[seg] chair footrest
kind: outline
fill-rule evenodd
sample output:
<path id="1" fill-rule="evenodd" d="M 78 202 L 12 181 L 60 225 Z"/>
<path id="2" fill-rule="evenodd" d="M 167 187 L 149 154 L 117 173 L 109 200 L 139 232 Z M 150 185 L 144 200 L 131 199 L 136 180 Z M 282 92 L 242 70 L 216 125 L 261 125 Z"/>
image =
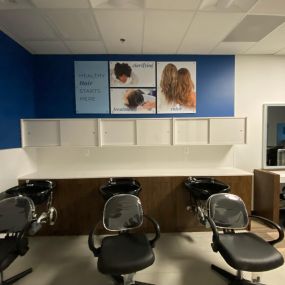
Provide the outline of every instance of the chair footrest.
<path id="1" fill-rule="evenodd" d="M 31 273 L 33 271 L 32 268 L 28 268 L 28 269 L 14 276 L 9 278 L 10 279 L 4 280 L 3 280 L 2 284 L 5 285 L 9 285 L 14 283 L 20 279 Z"/>

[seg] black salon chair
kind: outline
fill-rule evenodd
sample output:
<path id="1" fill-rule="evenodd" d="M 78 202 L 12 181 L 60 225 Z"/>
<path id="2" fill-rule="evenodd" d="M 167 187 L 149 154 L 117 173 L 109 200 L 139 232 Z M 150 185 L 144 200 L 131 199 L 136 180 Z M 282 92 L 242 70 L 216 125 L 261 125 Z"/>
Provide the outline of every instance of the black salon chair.
<path id="1" fill-rule="evenodd" d="M 18 196 L 17 197 L 7 198 L 0 201 L 0 233 L 5 236 L 0 239 L 0 269 L 1 275 L 0 284 L 5 285 L 12 284 L 21 278 L 32 272 L 32 267 L 6 280 L 3 280 L 3 271 L 19 256 L 23 256 L 29 250 L 28 244 L 28 240 L 26 236 L 27 231 L 28 231 L 33 220 L 34 210 L 34 206 L 33 201 L 26 197 Z"/>
<path id="2" fill-rule="evenodd" d="M 97 268 L 102 273 L 110 276 L 116 284 L 148 284 L 135 281 L 133 279 L 135 272 L 142 270 L 150 266 L 154 263 L 155 257 L 152 249 L 160 236 L 160 229 L 158 223 L 153 219 L 143 214 L 142 206 L 139 197 L 128 194 L 119 194 L 110 198 L 105 204 L 103 214 L 103 224 L 106 230 L 113 232 L 116 231 L 116 235 L 104 237 L 100 247 L 95 248 L 95 239 L 96 229 L 98 225 L 90 232 L 88 241 L 89 247 L 95 257 L 98 257 Z M 155 231 L 155 237 L 149 240 L 146 235 L 140 231 L 138 232 L 134 231 L 142 226 L 143 222 L 144 217 L 153 224 Z"/>
<path id="3" fill-rule="evenodd" d="M 207 202 L 208 214 L 207 218 L 213 232 L 212 247 L 215 252 L 219 252 L 226 262 L 232 267 L 238 271 L 236 276 L 214 265 L 211 266 L 212 269 L 228 279 L 230 285 L 251 284 L 261 284 L 258 277 L 254 282 L 243 279 L 242 275 L 242 271 L 257 272 L 261 272 L 271 270 L 281 266 L 284 262 L 282 255 L 272 246 L 276 243 L 280 241 L 284 238 L 284 233 L 280 226 L 269 220 L 258 216 L 248 216 L 246 208 L 241 198 L 235 195 L 227 193 L 215 194 L 210 197 Z M 249 221 L 248 217 L 257 219 L 268 226 L 277 230 L 279 234 L 278 238 L 270 241 L 266 241 L 260 237 L 251 232 L 247 231 Z"/>

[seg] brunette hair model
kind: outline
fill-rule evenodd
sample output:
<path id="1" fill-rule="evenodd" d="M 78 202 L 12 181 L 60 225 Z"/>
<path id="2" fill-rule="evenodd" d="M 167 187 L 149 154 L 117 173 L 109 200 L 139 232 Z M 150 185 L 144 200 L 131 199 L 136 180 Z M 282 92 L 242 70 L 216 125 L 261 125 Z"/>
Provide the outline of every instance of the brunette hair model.
<path id="1" fill-rule="evenodd" d="M 126 63 L 116 63 L 114 69 L 114 73 L 117 79 L 120 79 L 124 74 L 126 77 L 130 77 L 132 72 L 132 70 L 130 66 Z"/>
<path id="2" fill-rule="evenodd" d="M 144 92 L 142 90 L 138 89 L 134 90 L 132 90 L 126 93 L 126 101 L 125 105 L 131 109 L 136 109 L 138 106 L 143 105 L 144 101 L 144 95 L 143 97 Z"/>

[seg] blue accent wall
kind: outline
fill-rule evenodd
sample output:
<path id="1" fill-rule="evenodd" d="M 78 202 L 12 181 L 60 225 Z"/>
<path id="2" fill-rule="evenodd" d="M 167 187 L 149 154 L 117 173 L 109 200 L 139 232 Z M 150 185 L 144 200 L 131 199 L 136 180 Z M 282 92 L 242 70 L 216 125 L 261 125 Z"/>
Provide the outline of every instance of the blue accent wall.
<path id="1" fill-rule="evenodd" d="M 174 116 L 181 117 L 213 117 L 234 116 L 234 81 L 235 56 L 181 55 L 58 55 L 32 55 L 2 32 L 0 31 L 0 145 L 0 149 L 21 147 L 20 124 L 20 118 L 82 118 L 111 117 L 170 117 Z M 90 115 L 76 114 L 75 105 L 74 61 L 164 61 L 168 62 L 179 61 L 196 61 L 196 74 L 197 112 L 193 114 L 181 114 L 127 115 L 96 114 Z"/>
<path id="2" fill-rule="evenodd" d="M 35 56 L 35 72 L 36 116 L 42 118 L 54 118 L 111 117 L 170 117 L 174 116 L 185 117 L 213 117 L 234 116 L 234 83 L 235 57 L 231 56 L 185 55 L 85 55 L 78 56 L 66 55 L 46 56 L 42 55 Z M 91 61 L 166 61 L 196 61 L 197 73 L 196 77 L 197 107 L 197 112 L 194 114 L 170 114 L 164 115 L 160 114 L 150 115 L 108 115 L 96 114 L 90 115 L 76 114 L 75 107 L 74 61 L 85 61 Z"/>
<path id="3" fill-rule="evenodd" d="M 0 135 L 0 149 L 13 148 L 21 147 L 20 124 L 20 118 L 30 118 L 35 116 L 34 107 L 34 89 L 33 66 L 33 56 L 2 32 L 0 30 Z"/>

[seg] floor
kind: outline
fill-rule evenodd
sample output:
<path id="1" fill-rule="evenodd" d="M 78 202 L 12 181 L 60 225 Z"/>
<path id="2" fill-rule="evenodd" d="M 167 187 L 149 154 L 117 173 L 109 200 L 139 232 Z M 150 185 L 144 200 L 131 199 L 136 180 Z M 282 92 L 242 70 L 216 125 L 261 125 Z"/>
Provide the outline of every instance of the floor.
<path id="1" fill-rule="evenodd" d="M 16 284 L 23 285 L 72 285 L 78 284 L 107 285 L 112 283 L 108 278 L 97 272 L 96 265 L 96 260 L 92 255 L 87 246 L 87 236 L 68 236 L 63 237 L 34 237 L 30 238 L 30 249 L 25 256 L 17 259 L 5 272 L 5 278 L 6 278 L 32 265 L 34 271 Z M 226 281 L 210 269 L 210 264 L 213 263 L 229 271 L 234 272 L 223 260 L 218 253 L 214 253 L 210 247 L 211 239 L 211 232 L 196 232 L 193 233 L 162 234 L 161 238 L 158 242 L 155 251 L 156 259 L 155 264 L 143 271 L 137 273 L 135 279 L 139 281 L 153 283 L 158 285 L 163 284 L 180 285 L 184 284 L 207 285 L 227 285 Z M 266 284 L 270 285 L 283 285 L 285 277 L 285 265 L 273 271 L 261 273 L 261 281 Z M 256 229 L 263 237 L 269 237 L 274 236 L 272 230 L 257 226 Z M 278 248 L 285 257 L 285 242 L 278 244 Z M 247 278 L 251 277 L 251 273 L 246 273 Z"/>

